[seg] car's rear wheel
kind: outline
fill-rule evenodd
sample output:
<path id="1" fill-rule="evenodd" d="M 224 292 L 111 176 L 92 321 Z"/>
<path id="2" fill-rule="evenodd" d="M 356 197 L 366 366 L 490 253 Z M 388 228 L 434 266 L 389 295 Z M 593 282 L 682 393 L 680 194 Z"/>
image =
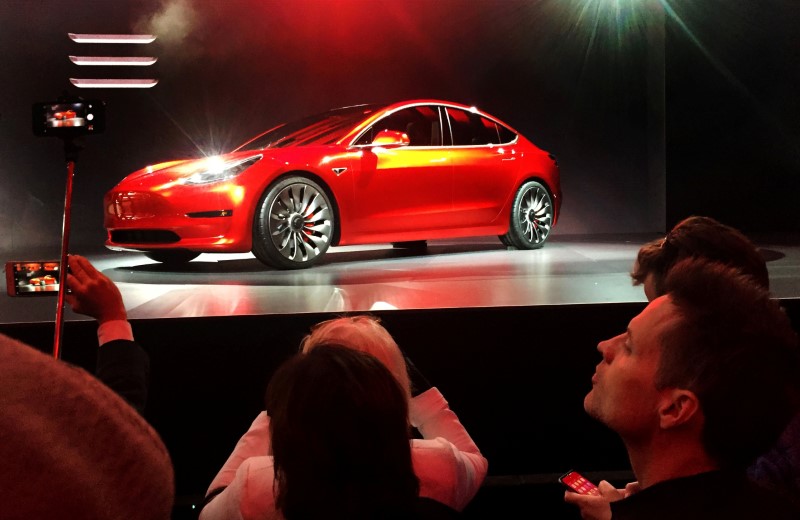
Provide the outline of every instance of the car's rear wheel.
<path id="1" fill-rule="evenodd" d="M 335 219 L 332 203 L 326 191 L 317 183 L 305 177 L 295 176 L 283 179 L 267 190 L 261 199 L 256 211 L 253 235 L 253 254 L 265 264 L 282 269 L 295 269 L 309 267 L 318 262 L 328 250 L 334 233 Z"/>
<path id="2" fill-rule="evenodd" d="M 544 245 L 550 233 L 553 222 L 554 210 L 550 194 L 546 187 L 536 181 L 528 181 L 521 186 L 514 199 L 508 233 L 501 238 L 504 244 L 521 249 L 536 249 Z"/>
<path id="3" fill-rule="evenodd" d="M 192 251 L 180 249 L 176 249 L 174 250 L 161 250 L 145 252 L 145 256 L 152 260 L 168 265 L 175 266 L 184 264 L 189 262 L 200 255 L 200 253 Z"/>

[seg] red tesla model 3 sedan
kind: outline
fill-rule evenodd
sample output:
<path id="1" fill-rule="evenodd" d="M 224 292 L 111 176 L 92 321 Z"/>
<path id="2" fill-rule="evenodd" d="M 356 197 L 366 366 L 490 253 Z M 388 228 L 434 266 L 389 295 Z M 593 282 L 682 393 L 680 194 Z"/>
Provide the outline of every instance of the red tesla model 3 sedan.
<path id="1" fill-rule="evenodd" d="M 497 118 L 459 103 L 431 100 L 415 100 L 384 105 L 362 105 L 337 109 L 274 127 L 229 153 L 215 157 L 167 162 L 143 168 L 126 177 L 104 197 L 106 244 L 109 249 L 143 251 L 151 259 L 172 265 L 187 262 L 204 252 L 251 252 L 263 263 L 282 270 L 310 267 L 322 258 L 330 246 L 381 243 L 421 245 L 429 239 L 497 235 L 505 245 L 527 250 L 543 246 L 557 220 L 561 203 L 559 171 L 555 157 L 542 150 Z"/>

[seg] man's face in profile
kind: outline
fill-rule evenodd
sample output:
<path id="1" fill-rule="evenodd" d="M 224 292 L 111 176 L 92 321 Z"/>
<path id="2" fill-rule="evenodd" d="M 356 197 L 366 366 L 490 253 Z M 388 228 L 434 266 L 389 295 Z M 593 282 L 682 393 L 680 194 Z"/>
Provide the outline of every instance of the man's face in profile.
<path id="1" fill-rule="evenodd" d="M 654 384 L 661 356 L 661 335 L 677 318 L 676 310 L 668 296 L 662 296 L 651 302 L 639 315 L 632 319 L 626 332 L 599 344 L 598 349 L 603 356 L 592 379 L 592 388 L 584 400 L 584 409 L 592 416 L 605 424 L 625 438 L 635 439 L 644 435 L 658 427 L 658 406 L 660 393 Z"/>

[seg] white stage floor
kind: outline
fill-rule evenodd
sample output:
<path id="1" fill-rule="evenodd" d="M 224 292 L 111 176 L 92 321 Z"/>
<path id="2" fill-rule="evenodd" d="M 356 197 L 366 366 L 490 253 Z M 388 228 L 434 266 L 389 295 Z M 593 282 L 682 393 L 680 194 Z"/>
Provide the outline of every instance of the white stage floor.
<path id="1" fill-rule="evenodd" d="M 553 236 L 544 248 L 532 251 L 506 250 L 496 238 L 486 238 L 432 241 L 424 255 L 393 249 L 387 245 L 331 248 L 323 263 L 311 269 L 295 271 L 276 271 L 262 265 L 251 255 L 202 255 L 178 271 L 158 264 L 137 253 L 100 252 L 84 254 L 119 286 L 131 319 L 144 319 L 382 310 L 589 304 L 646 301 L 641 287 L 632 286 L 629 274 L 639 246 L 658 235 L 602 236 Z M 800 242 L 782 238 L 755 240 L 768 262 L 773 293 L 778 298 L 800 298 Z M 54 297 L 4 297 L 0 301 L 0 324 L 54 321 L 56 301 Z M 66 320 L 86 319 L 67 310 Z M 57 251 L 47 257 L 58 257 Z"/>

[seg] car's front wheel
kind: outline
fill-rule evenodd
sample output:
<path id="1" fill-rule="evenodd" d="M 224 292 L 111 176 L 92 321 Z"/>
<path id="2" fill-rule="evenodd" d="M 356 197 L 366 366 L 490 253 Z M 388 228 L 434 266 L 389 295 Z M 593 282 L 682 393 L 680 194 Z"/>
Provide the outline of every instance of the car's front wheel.
<path id="1" fill-rule="evenodd" d="M 553 224 L 554 210 L 551 197 L 547 188 L 537 181 L 528 181 L 522 185 L 515 196 L 512 208 L 510 224 L 508 233 L 500 237 L 504 244 L 521 249 L 534 249 L 542 247 L 545 243 L 550 233 Z"/>
<path id="2" fill-rule="evenodd" d="M 200 255 L 200 253 L 182 249 L 176 249 L 174 250 L 161 250 L 145 252 L 145 256 L 150 259 L 170 266 L 178 266 L 189 262 Z"/>
<path id="3" fill-rule="evenodd" d="M 256 210 L 253 235 L 253 254 L 262 262 L 273 267 L 284 269 L 295 269 L 309 267 L 318 262 L 329 248 L 334 233 L 335 217 L 331 201 L 325 190 L 317 183 L 305 177 L 294 176 L 283 179 L 267 190 L 262 197 Z"/>

